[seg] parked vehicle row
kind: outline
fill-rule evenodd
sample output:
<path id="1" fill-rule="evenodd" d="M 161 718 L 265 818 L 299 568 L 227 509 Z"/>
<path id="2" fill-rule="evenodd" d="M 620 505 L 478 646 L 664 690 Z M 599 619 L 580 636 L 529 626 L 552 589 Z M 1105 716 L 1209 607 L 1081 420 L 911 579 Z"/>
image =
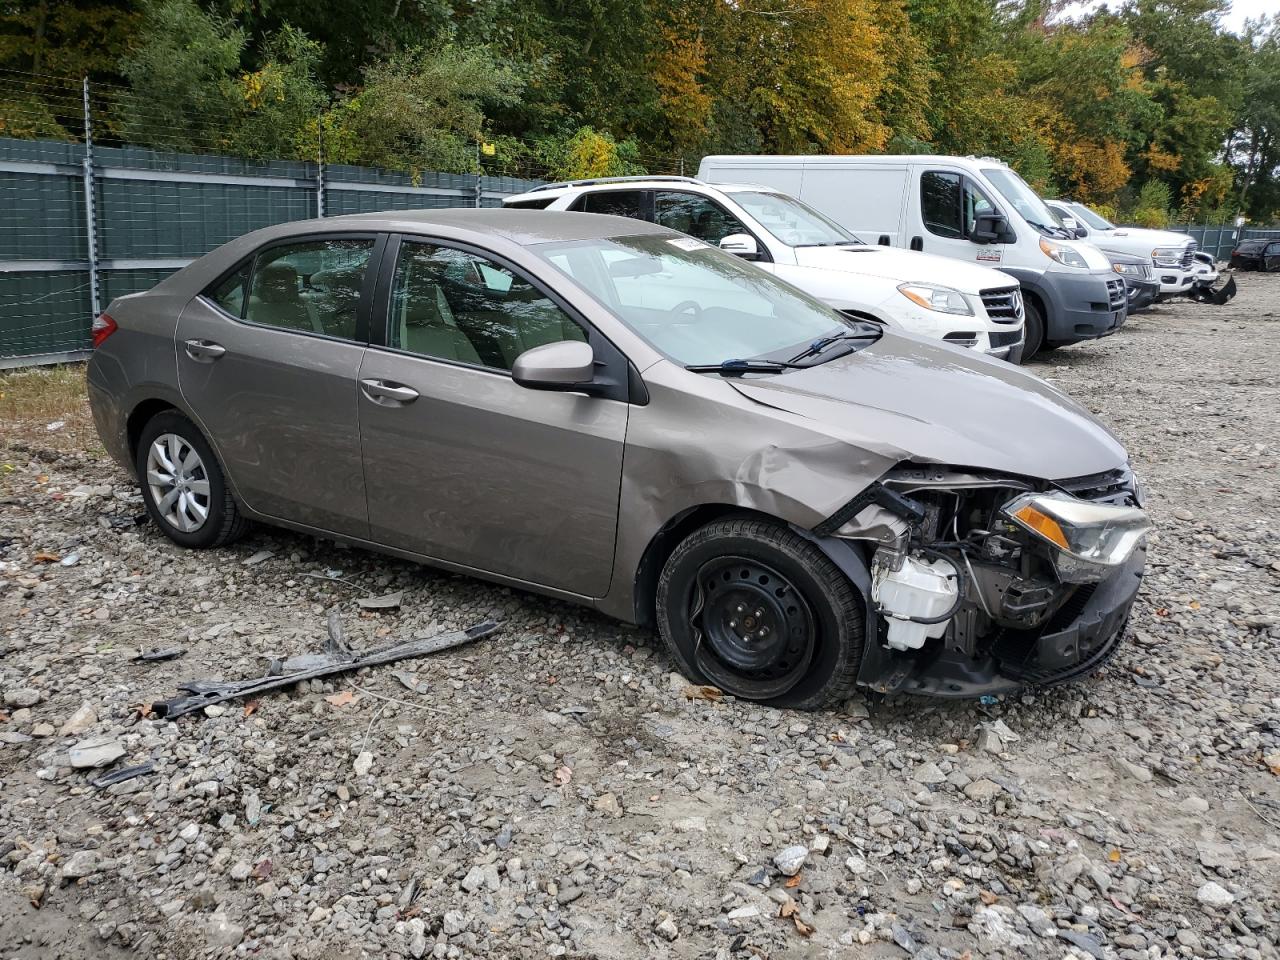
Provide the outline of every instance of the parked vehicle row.
<path id="1" fill-rule="evenodd" d="M 999 360 L 845 313 L 753 263 L 645 218 L 540 210 L 431 210 L 348 216 L 268 227 L 222 246 L 142 293 L 116 299 L 96 322 L 87 382 L 95 424 L 108 452 L 137 477 L 151 519 L 175 543 L 192 548 L 227 544 L 256 519 L 588 605 L 626 621 L 654 625 L 688 678 L 770 705 L 810 708 L 838 702 L 857 688 L 970 697 L 1062 682 L 1096 669 L 1118 646 L 1142 578 L 1148 522 L 1124 448 L 1084 408 L 1032 374 Z M 751 237 L 781 260 L 804 244 L 773 239 L 788 222 L 795 231 L 829 229 L 768 192 L 737 202 Z M 834 248 L 851 262 L 895 255 Z M 1049 248 L 1077 252 L 1076 242 L 1040 237 Z M 1093 254 L 1083 251 L 1079 277 L 1094 277 Z M 983 228 L 1000 235 L 1000 219 L 987 213 Z"/>
<path id="2" fill-rule="evenodd" d="M 1038 350 L 1108 336 L 1121 327 L 1127 315 L 1128 291 L 1107 257 L 1093 245 L 1070 237 L 1058 225 L 1045 204 L 1015 171 L 999 161 L 987 158 L 912 155 L 906 156 L 710 156 L 703 159 L 698 173 L 703 180 L 756 182 L 798 197 L 864 240 L 996 268 L 1020 282 L 1025 312 L 1024 358 L 1033 356 Z"/>
<path id="3" fill-rule="evenodd" d="M 1008 274 L 935 256 L 912 254 L 868 244 L 815 209 L 785 193 L 753 185 L 722 183 L 713 185 L 688 177 L 641 177 L 581 181 L 540 186 L 533 191 L 504 199 L 507 208 L 565 210 L 619 215 L 664 225 L 745 259 L 807 291 L 844 314 L 1020 362 L 1023 349 L 1023 307 L 1018 282 Z M 655 308 L 684 300 L 687 293 L 677 276 L 650 281 L 646 297 Z"/>
<path id="4" fill-rule="evenodd" d="M 1197 244 L 1189 235 L 1169 231 L 1130 227 L 1118 227 L 1084 204 L 1063 200 L 1051 200 L 1047 204 L 1063 226 L 1079 238 L 1086 238 L 1107 253 L 1120 253 L 1141 257 L 1152 263 L 1163 295 L 1185 294 L 1199 281 L 1203 279 L 1200 262 L 1195 259 Z"/>

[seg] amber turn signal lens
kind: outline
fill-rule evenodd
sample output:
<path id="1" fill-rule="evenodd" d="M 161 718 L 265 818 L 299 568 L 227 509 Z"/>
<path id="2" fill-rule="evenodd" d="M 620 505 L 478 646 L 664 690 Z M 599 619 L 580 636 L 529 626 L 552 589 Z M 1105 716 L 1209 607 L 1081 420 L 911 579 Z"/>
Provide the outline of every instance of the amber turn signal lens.
<path id="1" fill-rule="evenodd" d="M 1058 522 L 1030 504 L 1025 504 L 1012 515 L 1028 528 L 1036 532 L 1065 551 L 1071 551 L 1067 539 Z"/>

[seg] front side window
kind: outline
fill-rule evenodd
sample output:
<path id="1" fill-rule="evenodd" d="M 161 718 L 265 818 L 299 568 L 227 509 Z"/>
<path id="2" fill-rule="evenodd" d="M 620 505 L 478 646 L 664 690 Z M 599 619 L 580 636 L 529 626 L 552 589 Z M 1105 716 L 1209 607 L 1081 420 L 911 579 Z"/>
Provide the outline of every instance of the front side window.
<path id="1" fill-rule="evenodd" d="M 949 238 L 962 239 L 964 235 L 963 229 L 961 176 L 957 173 L 929 171 L 921 175 L 921 205 L 924 222 L 927 229 L 934 234 Z"/>
<path id="2" fill-rule="evenodd" d="M 576 203 L 571 205 L 571 209 L 586 212 L 627 217 L 633 219 L 645 219 L 644 208 L 644 191 L 636 190 L 622 190 L 620 191 L 597 191 L 585 193 Z"/>
<path id="3" fill-rule="evenodd" d="M 373 239 L 331 239 L 274 246 L 258 254 L 253 263 L 248 300 L 242 317 L 249 322 L 352 340 L 356 339 L 358 310 L 362 286 L 374 243 Z"/>
<path id="4" fill-rule="evenodd" d="M 539 244 L 529 248 L 577 283 L 656 349 L 681 364 L 718 364 L 730 359 L 787 358 L 819 338 L 855 331 L 855 325 L 818 300 L 750 264 L 690 238 L 653 235 Z"/>
<path id="5" fill-rule="evenodd" d="M 507 267 L 466 251 L 429 243 L 405 241 L 401 244 L 391 292 L 388 342 L 391 347 L 427 357 L 510 371 L 515 359 L 525 351 L 541 344 L 571 340 L 586 341 L 585 331 L 533 284 Z"/>
<path id="6" fill-rule="evenodd" d="M 662 226 L 681 232 L 713 245 L 718 245 L 722 239 L 730 235 L 747 233 L 745 226 L 734 216 L 709 198 L 691 193 L 672 191 L 657 191 L 654 198 L 655 222 Z"/>
<path id="7" fill-rule="evenodd" d="M 742 190 L 733 192 L 731 196 L 741 207 L 782 243 L 792 247 L 859 245 L 863 243 L 858 238 L 808 205 L 788 195 L 764 191 Z"/>

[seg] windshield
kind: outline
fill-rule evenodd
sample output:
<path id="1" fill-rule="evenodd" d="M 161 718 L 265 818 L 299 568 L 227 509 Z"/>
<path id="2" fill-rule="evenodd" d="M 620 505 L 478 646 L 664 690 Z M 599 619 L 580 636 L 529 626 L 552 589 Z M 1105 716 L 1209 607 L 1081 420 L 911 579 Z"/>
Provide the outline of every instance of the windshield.
<path id="1" fill-rule="evenodd" d="M 984 168 L 982 172 L 1006 201 L 1032 226 L 1045 232 L 1055 232 L 1057 221 L 1041 199 L 1017 173 L 1005 168 Z"/>
<path id="2" fill-rule="evenodd" d="M 866 331 L 819 301 L 750 264 L 691 238 L 668 235 L 639 236 L 536 244 L 528 248 L 581 286 L 657 350 L 683 365 L 716 365 L 729 360 L 786 359 L 817 339 Z"/>
<path id="3" fill-rule="evenodd" d="M 1108 230 L 1115 229 L 1114 225 L 1084 205 L 1077 203 L 1071 203 L 1066 205 L 1074 214 L 1088 226 L 1100 230 Z"/>
<path id="4" fill-rule="evenodd" d="M 793 197 L 771 192 L 753 191 L 734 191 L 729 194 L 741 207 L 784 244 L 795 247 L 843 245 L 861 245 L 862 241 L 817 211 Z"/>

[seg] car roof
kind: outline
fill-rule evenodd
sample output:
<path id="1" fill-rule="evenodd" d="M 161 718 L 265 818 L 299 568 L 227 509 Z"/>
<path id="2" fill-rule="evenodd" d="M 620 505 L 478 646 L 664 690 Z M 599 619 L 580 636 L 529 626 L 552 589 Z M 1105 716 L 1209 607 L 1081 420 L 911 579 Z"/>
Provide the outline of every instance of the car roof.
<path id="1" fill-rule="evenodd" d="M 671 232 L 665 228 L 630 218 L 607 215 L 560 211 L 532 210 L 514 210 L 506 208 L 450 208 L 362 213 L 292 224 L 298 233 L 306 233 L 308 225 L 323 223 L 326 228 L 339 228 L 348 223 L 351 229 L 413 232 L 436 226 L 497 235 L 521 245 L 549 242 L 601 239 L 642 234 Z"/>

